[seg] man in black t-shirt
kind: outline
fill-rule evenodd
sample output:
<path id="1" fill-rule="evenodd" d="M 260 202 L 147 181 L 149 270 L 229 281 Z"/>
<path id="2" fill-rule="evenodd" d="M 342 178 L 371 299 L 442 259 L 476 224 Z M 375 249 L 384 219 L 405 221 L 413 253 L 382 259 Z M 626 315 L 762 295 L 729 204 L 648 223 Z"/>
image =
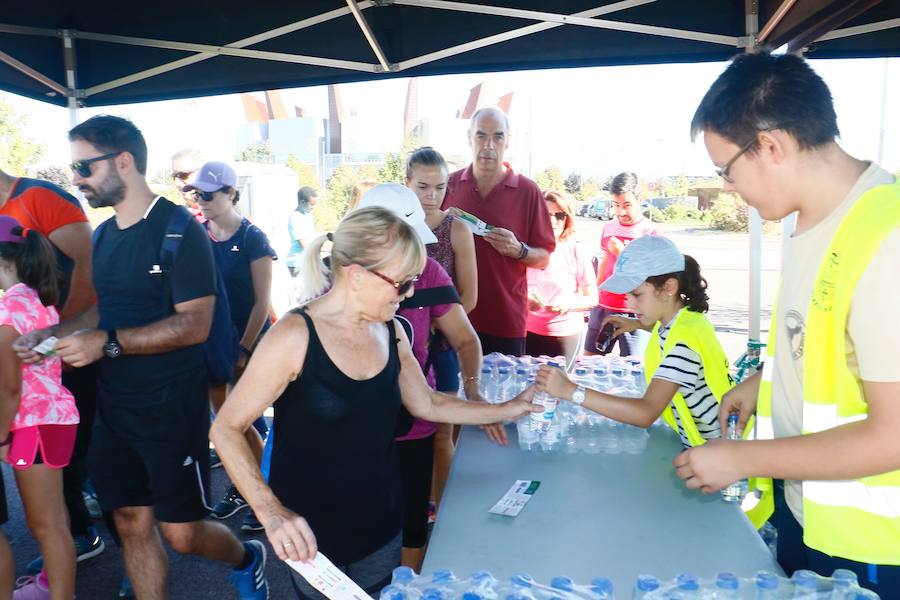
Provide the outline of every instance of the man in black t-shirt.
<path id="1" fill-rule="evenodd" d="M 129 121 L 116 117 L 99 115 L 69 131 L 73 157 L 74 183 L 93 207 L 112 206 L 116 215 L 98 228 L 94 239 L 93 276 L 99 304 L 79 317 L 53 328 L 52 334 L 59 338 L 55 351 L 67 363 L 77 367 L 100 361 L 99 393 L 96 423 L 89 458 L 92 476 L 102 508 L 112 510 L 123 548 L 127 571 L 138 598 L 167 598 L 167 558 L 155 528 L 156 522 L 174 550 L 231 563 L 240 599 L 257 600 L 267 598 L 264 546 L 256 540 L 242 544 L 226 526 L 207 520 L 208 460 L 206 436 L 209 426 L 206 371 L 202 346 L 210 329 L 216 290 L 216 276 L 210 243 L 202 227 L 190 218 L 172 265 L 162 264 L 161 248 L 173 212 L 185 209 L 153 194 L 145 179 L 147 152 L 142 133 Z M 29 349 L 50 331 L 23 337 L 15 345 L 26 362 L 38 359 Z"/>

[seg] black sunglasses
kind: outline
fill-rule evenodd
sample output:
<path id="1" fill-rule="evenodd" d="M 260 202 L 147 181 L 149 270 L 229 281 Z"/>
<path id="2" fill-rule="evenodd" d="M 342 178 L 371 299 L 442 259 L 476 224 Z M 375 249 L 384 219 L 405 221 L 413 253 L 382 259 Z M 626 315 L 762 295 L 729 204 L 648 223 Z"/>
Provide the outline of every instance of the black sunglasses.
<path id="1" fill-rule="evenodd" d="M 227 186 L 211 192 L 207 192 L 200 190 L 195 189 L 193 192 L 195 199 L 205 202 L 209 202 L 213 200 L 215 194 L 224 190 L 227 189 Z"/>
<path id="2" fill-rule="evenodd" d="M 552 218 L 553 217 L 558 221 L 564 221 L 567 219 L 568 215 L 566 212 L 562 211 L 558 211 L 556 212 L 550 213 Z"/>
<path id="3" fill-rule="evenodd" d="M 420 276 L 417 275 L 407 281 L 398 282 L 376 270 L 370 270 L 368 271 L 377 276 L 395 288 L 399 296 L 405 295 L 413 286 L 418 280 Z"/>
<path id="4" fill-rule="evenodd" d="M 90 165 L 97 162 L 117 157 L 117 156 L 123 152 L 119 151 L 119 152 L 110 153 L 95 157 L 74 162 L 69 165 L 70 169 L 81 177 L 85 178 L 90 177 L 92 173 Z"/>
<path id="5" fill-rule="evenodd" d="M 173 179 L 183 181 L 181 182 L 186 182 L 190 176 L 197 172 L 194 170 L 187 171 L 180 171 L 172 174 Z"/>

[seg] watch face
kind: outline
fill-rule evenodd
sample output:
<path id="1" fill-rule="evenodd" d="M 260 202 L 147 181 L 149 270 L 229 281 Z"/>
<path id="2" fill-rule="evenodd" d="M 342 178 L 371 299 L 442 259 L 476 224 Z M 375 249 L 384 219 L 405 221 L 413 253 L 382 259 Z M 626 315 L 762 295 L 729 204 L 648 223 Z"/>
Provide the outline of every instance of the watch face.
<path id="1" fill-rule="evenodd" d="M 118 343 L 114 342 L 108 342 L 104 345 L 103 350 L 105 355 L 110 358 L 116 358 L 121 355 L 122 351 L 121 347 Z"/>

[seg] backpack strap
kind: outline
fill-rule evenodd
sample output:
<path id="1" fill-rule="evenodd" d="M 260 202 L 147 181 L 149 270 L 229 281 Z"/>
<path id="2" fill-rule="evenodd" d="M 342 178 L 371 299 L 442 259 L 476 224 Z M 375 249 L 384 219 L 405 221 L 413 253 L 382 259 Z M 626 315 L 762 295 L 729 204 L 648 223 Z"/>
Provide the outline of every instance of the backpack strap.
<path id="1" fill-rule="evenodd" d="M 183 237 L 192 218 L 191 214 L 181 206 L 175 206 L 167 225 L 160 250 L 160 261 L 162 265 L 173 266 L 175 262 Z"/>
<path id="2" fill-rule="evenodd" d="M 457 290 L 453 285 L 422 289 L 416 289 L 412 297 L 404 299 L 400 304 L 400 308 L 418 308 L 435 305 L 461 303 Z"/>

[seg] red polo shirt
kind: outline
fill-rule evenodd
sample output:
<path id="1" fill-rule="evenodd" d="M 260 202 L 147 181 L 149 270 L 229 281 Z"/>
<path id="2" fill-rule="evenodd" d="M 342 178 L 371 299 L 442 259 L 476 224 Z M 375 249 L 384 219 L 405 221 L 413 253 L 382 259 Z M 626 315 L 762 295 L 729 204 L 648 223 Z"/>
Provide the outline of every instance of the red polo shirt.
<path id="1" fill-rule="evenodd" d="M 506 228 L 514 233 L 517 239 L 532 247 L 542 248 L 551 253 L 555 247 L 555 239 L 543 196 L 536 183 L 522 175 L 515 174 L 508 164 L 504 163 L 507 169 L 505 177 L 484 199 L 478 190 L 471 166 L 451 174 L 443 207 L 456 207 L 471 213 L 490 225 Z M 478 272 L 478 303 L 468 316 L 476 331 L 483 334 L 511 338 L 524 338 L 526 334 L 527 292 L 526 267 L 521 261 L 503 256 L 480 236 L 475 235 L 475 249 Z"/>

